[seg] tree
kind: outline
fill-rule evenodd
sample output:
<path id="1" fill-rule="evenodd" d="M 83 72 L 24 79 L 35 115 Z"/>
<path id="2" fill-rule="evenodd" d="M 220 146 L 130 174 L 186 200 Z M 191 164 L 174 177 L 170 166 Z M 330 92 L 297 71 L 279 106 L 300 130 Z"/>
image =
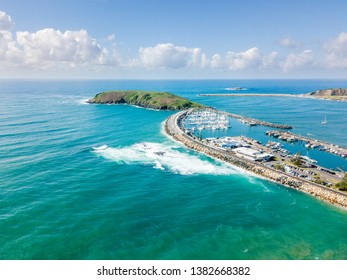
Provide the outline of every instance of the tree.
<path id="1" fill-rule="evenodd" d="M 302 165 L 302 161 L 301 156 L 302 155 L 300 151 L 299 152 L 298 151 L 292 159 L 291 157 L 291 162 L 295 165 L 299 167 Z"/>
<path id="2" fill-rule="evenodd" d="M 347 171 L 344 175 L 343 179 L 335 185 L 339 190 L 343 191 L 347 191 Z"/>

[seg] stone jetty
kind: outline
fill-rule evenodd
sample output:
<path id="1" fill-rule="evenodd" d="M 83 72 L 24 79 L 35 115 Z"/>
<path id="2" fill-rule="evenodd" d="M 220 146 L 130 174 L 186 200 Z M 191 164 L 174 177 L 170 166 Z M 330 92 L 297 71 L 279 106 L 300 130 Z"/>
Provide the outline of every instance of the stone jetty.
<path id="1" fill-rule="evenodd" d="M 260 120 L 252 118 L 246 117 L 236 114 L 227 112 L 219 111 L 217 112 L 222 113 L 232 118 L 238 119 L 244 121 L 248 123 L 252 123 L 258 125 L 281 129 L 290 129 L 294 128 L 290 125 L 286 124 L 278 124 Z"/>
<path id="2" fill-rule="evenodd" d="M 250 160 L 236 156 L 233 152 L 221 150 L 217 148 L 207 145 L 195 138 L 186 134 L 183 129 L 183 123 L 187 115 L 191 113 L 192 109 L 181 111 L 169 117 L 165 123 L 165 129 L 166 133 L 182 143 L 188 148 L 201 152 L 207 155 L 229 163 L 258 175 L 262 177 L 286 186 L 292 188 L 299 190 L 312 195 L 324 201 L 342 207 L 347 208 L 347 194 L 345 194 L 340 192 L 326 187 L 291 175 Z"/>
<path id="3" fill-rule="evenodd" d="M 266 135 L 268 135 L 285 141 L 292 142 L 302 141 L 306 143 L 305 147 L 314 149 L 317 148 L 320 150 L 328 152 L 332 154 L 334 154 L 344 158 L 347 158 L 347 149 L 338 145 L 322 141 L 299 135 L 287 131 L 271 130 L 266 132 Z"/>

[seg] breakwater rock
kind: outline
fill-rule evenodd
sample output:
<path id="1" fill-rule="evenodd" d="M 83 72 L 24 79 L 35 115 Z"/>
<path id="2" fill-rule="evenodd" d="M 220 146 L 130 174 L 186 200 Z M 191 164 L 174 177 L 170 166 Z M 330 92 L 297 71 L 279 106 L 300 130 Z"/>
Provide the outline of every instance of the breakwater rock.
<path id="1" fill-rule="evenodd" d="M 307 181 L 302 179 L 271 168 L 255 162 L 237 156 L 232 152 L 220 150 L 214 147 L 209 146 L 194 138 L 184 133 L 181 128 L 185 117 L 190 113 L 190 109 L 176 113 L 168 118 L 165 123 L 165 129 L 166 133 L 182 143 L 188 148 L 201 152 L 207 155 L 221 160 L 236 166 L 270 180 L 291 188 L 299 190 L 312 195 L 322 200 L 341 207 L 347 208 L 347 195 L 312 182 Z"/>
<path id="2" fill-rule="evenodd" d="M 294 128 L 290 125 L 286 124 L 278 124 L 260 120 L 252 118 L 250 118 L 235 114 L 226 112 L 221 112 L 223 113 L 230 117 L 237 119 L 243 120 L 249 123 L 253 123 L 257 125 L 260 125 L 274 128 L 285 129 L 290 129 Z"/>

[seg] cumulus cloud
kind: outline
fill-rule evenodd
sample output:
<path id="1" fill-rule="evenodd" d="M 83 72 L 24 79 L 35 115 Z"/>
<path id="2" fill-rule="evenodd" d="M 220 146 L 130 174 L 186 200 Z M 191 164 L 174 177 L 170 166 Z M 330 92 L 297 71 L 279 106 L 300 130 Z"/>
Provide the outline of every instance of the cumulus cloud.
<path id="1" fill-rule="evenodd" d="M 210 61 L 206 62 L 213 68 L 221 68 L 223 67 L 223 63 L 222 58 L 220 55 L 221 54 L 214 54 L 210 60 Z"/>
<path id="2" fill-rule="evenodd" d="M 277 52 L 274 51 L 269 54 L 262 57 L 262 68 L 267 69 L 277 69 L 279 66 L 280 68 L 280 54 Z"/>
<path id="3" fill-rule="evenodd" d="M 247 50 L 239 52 L 229 51 L 223 56 L 219 54 L 213 55 L 209 61 L 211 68 L 216 69 L 222 69 L 234 71 L 243 70 L 257 70 L 268 69 L 272 68 L 279 67 L 279 54 L 276 52 L 272 52 L 269 54 L 265 54 L 260 51 L 256 46 Z"/>
<path id="4" fill-rule="evenodd" d="M 227 52 L 226 57 L 226 63 L 229 69 L 232 70 L 241 70 L 253 68 L 258 68 L 261 64 L 262 60 L 260 52 L 258 48 L 255 47 L 250 49 L 243 52 L 233 52 L 231 51 Z"/>
<path id="5" fill-rule="evenodd" d="M 278 44 L 283 47 L 291 49 L 297 49 L 301 47 L 301 44 L 292 38 L 290 37 L 283 37 L 282 39 L 278 41 Z"/>
<path id="6" fill-rule="evenodd" d="M 26 64 L 42 64 L 50 62 L 60 62 L 69 63 L 72 65 L 84 64 L 86 63 L 101 64 L 105 63 L 107 55 L 107 50 L 99 45 L 95 39 L 91 38 L 85 30 L 75 31 L 68 31 L 62 32 L 58 30 L 50 29 L 44 29 L 36 32 L 37 33 L 21 32 L 17 32 L 17 43 L 19 47 L 23 52 L 23 59 Z"/>
<path id="7" fill-rule="evenodd" d="M 328 67 L 345 68 L 347 68 L 347 33 L 345 32 L 341 32 L 337 38 L 325 44 L 324 49 L 326 57 L 326 62 Z"/>
<path id="8" fill-rule="evenodd" d="M 294 70 L 298 70 L 310 67 L 314 64 L 314 59 L 312 50 L 306 50 L 300 53 L 292 53 L 288 55 L 284 62 L 283 67 L 284 72 L 289 72 Z"/>
<path id="9" fill-rule="evenodd" d="M 9 15 L 2 11 L 0 11 L 0 31 L 6 31 L 10 30 L 14 27 L 14 23 Z"/>
<path id="10" fill-rule="evenodd" d="M 117 49 L 116 35 L 111 34 L 102 40 L 108 47 L 103 46 L 85 30 L 70 30 L 62 31 L 51 28 L 47 28 L 33 32 L 23 31 L 13 32 L 14 24 L 10 16 L 0 10 L 0 69 L 4 74 L 7 70 L 32 69 L 36 70 L 49 69 L 84 69 L 88 71 L 92 69 L 99 71 L 104 66 L 118 66 L 112 69 L 129 70 L 143 70 L 143 68 L 152 69 L 157 71 L 188 68 L 200 71 L 225 73 L 236 72 L 245 73 L 249 72 L 268 73 L 272 74 L 285 73 L 311 69 L 318 66 L 322 68 L 347 68 L 347 32 L 342 32 L 334 39 L 323 45 L 324 57 L 315 57 L 312 50 L 303 50 L 300 43 L 289 37 L 284 37 L 277 43 L 290 50 L 288 56 L 274 51 L 267 53 L 262 52 L 259 48 L 255 47 L 239 51 L 230 50 L 223 53 L 217 53 L 208 56 L 198 47 L 179 46 L 172 43 L 162 43 L 152 46 L 139 48 L 138 55 L 124 59 Z"/>
<path id="11" fill-rule="evenodd" d="M 139 53 L 139 57 L 141 62 L 144 67 L 149 68 L 164 68 L 168 69 L 172 68 L 175 69 L 190 66 L 199 66 L 207 59 L 202 56 L 200 48 L 189 48 L 180 46 L 176 46 L 171 43 L 166 43 L 164 44 L 158 44 L 154 47 L 140 48 Z"/>
<path id="12" fill-rule="evenodd" d="M 115 34 L 110 34 L 112 35 L 107 36 L 107 40 L 113 42 L 115 39 Z"/>
<path id="13" fill-rule="evenodd" d="M 11 32 L 7 31 L 0 30 L 0 61 L 16 61 L 20 59 L 21 54 L 19 50 L 16 45 L 16 43 Z"/>
<path id="14" fill-rule="evenodd" d="M 100 45 L 97 40 L 91 37 L 86 30 L 72 31 L 68 30 L 64 32 L 50 28 L 43 29 L 33 33 L 26 31 L 13 33 L 9 30 L 14 26 L 11 18 L 5 13 L 0 11 L 0 58 L 2 67 L 8 67 L 12 66 L 17 67 L 29 67 L 37 69 L 44 69 L 56 67 L 60 67 L 64 68 L 68 67 L 102 65 L 116 65 L 119 61 L 119 55 L 110 54 L 108 50 Z"/>

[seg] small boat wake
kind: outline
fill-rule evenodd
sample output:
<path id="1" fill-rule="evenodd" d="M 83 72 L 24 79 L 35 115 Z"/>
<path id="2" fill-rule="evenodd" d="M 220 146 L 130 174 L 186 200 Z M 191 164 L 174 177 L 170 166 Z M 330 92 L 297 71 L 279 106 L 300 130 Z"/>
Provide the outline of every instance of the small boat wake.
<path id="1" fill-rule="evenodd" d="M 196 155 L 192 155 L 183 151 L 178 151 L 176 146 L 168 146 L 163 144 L 147 142 L 141 142 L 130 146 L 119 148 L 114 148 L 103 145 L 99 147 L 94 147 L 93 152 L 100 156 L 117 163 L 118 164 L 123 164 L 134 165 L 134 164 L 151 166 L 155 169 L 182 175 L 194 175 L 198 174 L 221 175 L 239 174 L 239 171 L 228 164 L 216 161 L 212 162 L 202 159 Z"/>
<path id="2" fill-rule="evenodd" d="M 225 90 L 232 91 L 236 91 L 243 90 L 241 91 L 246 90 L 247 90 L 247 88 L 237 87 L 228 87 L 226 88 L 225 89 Z"/>
<path id="3" fill-rule="evenodd" d="M 103 145 L 99 147 L 93 147 L 93 151 L 94 150 L 98 151 L 107 149 L 109 147 L 107 145 Z"/>

